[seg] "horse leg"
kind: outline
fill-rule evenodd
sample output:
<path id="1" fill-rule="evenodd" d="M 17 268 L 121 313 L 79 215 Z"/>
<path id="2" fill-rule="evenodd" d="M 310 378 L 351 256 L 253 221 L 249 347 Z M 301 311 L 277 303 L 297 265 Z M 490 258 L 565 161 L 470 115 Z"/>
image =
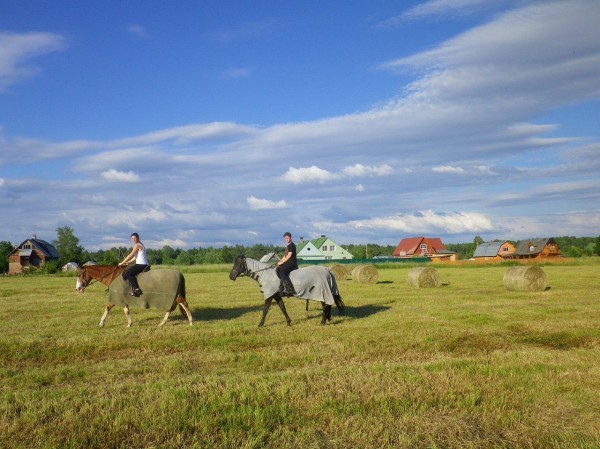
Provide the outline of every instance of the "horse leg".
<path id="1" fill-rule="evenodd" d="M 265 321 L 267 314 L 272 302 L 273 298 L 274 297 L 270 297 L 270 298 L 265 299 L 262 317 L 260 321 L 259 326 L 260 327 L 264 326 Z"/>
<path id="2" fill-rule="evenodd" d="M 167 311 L 163 319 L 159 325 L 159 326 L 163 326 L 166 322 L 170 315 L 170 311 Z"/>
<path id="3" fill-rule="evenodd" d="M 99 325 L 101 327 L 103 327 L 105 323 L 105 321 L 109 312 L 114 306 L 114 304 L 108 304 L 106 307 L 104 312 L 101 318 Z"/>
<path id="4" fill-rule="evenodd" d="M 308 312 L 309 308 L 309 301 L 307 298 L 306 303 L 306 312 Z"/>
<path id="5" fill-rule="evenodd" d="M 128 328 L 132 326 L 132 321 L 129 308 L 128 305 L 124 305 L 123 309 L 125 314 L 127 318 L 128 324 L 127 326 Z"/>
<path id="6" fill-rule="evenodd" d="M 179 306 L 180 311 L 182 315 L 187 316 L 190 326 L 192 325 L 193 321 L 192 315 L 186 300 L 182 296 L 178 295 L 176 300 Z"/>
<path id="7" fill-rule="evenodd" d="M 322 306 L 322 316 L 321 325 L 325 325 L 325 324 L 327 320 L 331 321 L 331 305 L 325 304 L 323 301 Z"/>
<path id="8" fill-rule="evenodd" d="M 284 303 L 282 298 L 278 295 L 274 297 L 280 309 L 284 315 L 288 326 L 291 326 L 291 320 L 288 314 Z"/>

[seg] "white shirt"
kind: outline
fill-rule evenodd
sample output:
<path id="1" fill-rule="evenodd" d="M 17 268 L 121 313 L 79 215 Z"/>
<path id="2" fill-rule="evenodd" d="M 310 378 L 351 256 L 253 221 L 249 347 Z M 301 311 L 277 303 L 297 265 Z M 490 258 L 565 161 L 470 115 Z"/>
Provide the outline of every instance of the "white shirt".
<path id="1" fill-rule="evenodd" d="M 136 255 L 136 264 L 150 265 L 147 256 L 146 250 L 144 246 L 144 245 L 139 242 L 138 243 L 139 247 L 138 251 Z"/>

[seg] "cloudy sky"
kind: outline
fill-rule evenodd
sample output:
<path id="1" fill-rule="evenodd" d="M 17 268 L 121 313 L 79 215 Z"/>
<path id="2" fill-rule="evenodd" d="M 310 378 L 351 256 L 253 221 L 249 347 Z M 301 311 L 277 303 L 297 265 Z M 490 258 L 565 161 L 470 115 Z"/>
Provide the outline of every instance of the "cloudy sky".
<path id="1" fill-rule="evenodd" d="M 489 0 L 371 1 L 345 0 L 288 2 L 259 0 L 101 1 L 23 0 L 0 5 L 0 239 L 18 243 L 34 234 L 48 241 L 55 240 L 57 227 L 70 226 L 87 250 L 129 245 L 129 234 L 137 230 L 148 247 L 172 246 L 181 248 L 281 242 L 284 230 L 309 239 L 325 233 L 340 244 L 361 243 L 397 244 L 401 238 L 421 236 L 440 237 L 446 243 L 471 242 L 477 234 L 486 240 L 562 236 L 599 236 L 600 228 L 600 3 L 596 0 Z"/>

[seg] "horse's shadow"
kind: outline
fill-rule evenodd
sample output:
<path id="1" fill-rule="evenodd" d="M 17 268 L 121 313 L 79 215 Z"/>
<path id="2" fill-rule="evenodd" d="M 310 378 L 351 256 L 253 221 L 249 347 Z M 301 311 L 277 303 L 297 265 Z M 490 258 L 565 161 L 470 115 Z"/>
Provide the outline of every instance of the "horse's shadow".
<path id="1" fill-rule="evenodd" d="M 359 306 L 350 306 L 346 305 L 343 316 L 349 317 L 355 319 L 365 318 L 387 310 L 392 306 L 369 304 Z M 335 312 L 332 313 L 335 314 Z"/>
<path id="2" fill-rule="evenodd" d="M 192 316 L 194 321 L 230 320 L 235 319 L 248 313 L 262 311 L 262 306 L 252 306 L 250 307 L 218 308 L 213 308 L 209 307 L 200 309 L 192 310 Z"/>

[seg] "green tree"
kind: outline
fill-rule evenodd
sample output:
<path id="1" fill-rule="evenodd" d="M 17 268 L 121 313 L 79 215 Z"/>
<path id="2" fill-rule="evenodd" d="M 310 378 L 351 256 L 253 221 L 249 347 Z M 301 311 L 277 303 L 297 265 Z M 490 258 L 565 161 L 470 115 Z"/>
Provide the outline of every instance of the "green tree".
<path id="1" fill-rule="evenodd" d="M 13 251 L 14 247 L 11 242 L 5 241 L 0 241 L 0 273 L 4 273 L 8 271 L 9 266 L 8 255 Z"/>
<path id="2" fill-rule="evenodd" d="M 176 257 L 176 253 L 174 249 L 168 245 L 164 245 L 162 249 L 162 264 L 168 265 L 172 265 L 173 264 Z"/>
<path id="3" fill-rule="evenodd" d="M 595 253 L 600 256 L 600 235 L 596 240 L 595 249 Z"/>
<path id="4" fill-rule="evenodd" d="M 75 235 L 73 229 L 67 226 L 57 228 L 57 240 L 53 241 L 52 243 L 59 253 L 59 262 L 60 266 L 72 261 L 79 263 L 82 263 L 84 249 L 79 245 L 79 240 Z"/>

